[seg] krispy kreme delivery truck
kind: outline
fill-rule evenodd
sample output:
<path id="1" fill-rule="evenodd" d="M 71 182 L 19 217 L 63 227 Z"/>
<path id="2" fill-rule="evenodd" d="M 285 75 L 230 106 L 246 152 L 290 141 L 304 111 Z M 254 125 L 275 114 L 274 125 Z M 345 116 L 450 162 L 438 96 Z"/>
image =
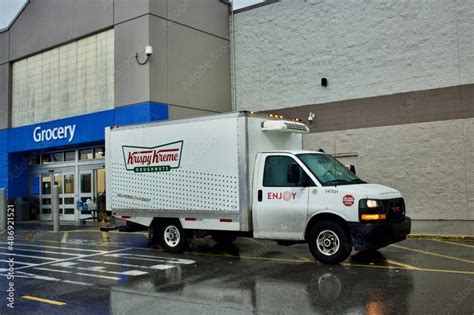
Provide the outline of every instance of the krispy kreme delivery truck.
<path id="1" fill-rule="evenodd" d="M 329 154 L 302 149 L 302 135 L 310 129 L 300 122 L 262 117 L 246 112 L 235 113 L 122 127 L 113 127 L 106 130 L 107 209 L 116 217 L 149 227 L 150 242 L 159 244 L 167 252 L 180 252 L 186 249 L 193 237 L 212 236 L 217 243 L 230 243 L 240 236 L 274 240 L 283 245 L 307 242 L 312 255 L 320 262 L 334 264 L 341 262 L 349 256 L 352 250 L 373 250 L 404 239 L 411 229 L 411 220 L 405 214 L 405 202 L 399 191 L 389 187 L 364 182 Z"/>

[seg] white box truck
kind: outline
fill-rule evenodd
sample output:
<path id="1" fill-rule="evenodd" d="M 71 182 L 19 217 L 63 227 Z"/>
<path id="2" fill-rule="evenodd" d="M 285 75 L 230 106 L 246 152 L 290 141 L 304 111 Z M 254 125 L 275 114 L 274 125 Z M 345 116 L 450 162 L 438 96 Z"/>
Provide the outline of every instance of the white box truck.
<path id="1" fill-rule="evenodd" d="M 121 127 L 113 127 L 106 130 L 107 209 L 116 217 L 149 227 L 151 243 L 159 243 L 167 252 L 180 252 L 186 249 L 192 238 L 210 235 L 219 243 L 230 243 L 240 236 L 274 240 L 283 245 L 307 242 L 313 256 L 320 262 L 334 264 L 344 261 L 353 250 L 373 250 L 404 239 L 411 229 L 411 220 L 405 214 L 405 203 L 399 191 L 388 187 L 364 182 L 329 154 L 302 149 L 302 134 L 309 131 L 308 127 L 300 122 L 257 116 L 248 112 L 234 113 Z"/>

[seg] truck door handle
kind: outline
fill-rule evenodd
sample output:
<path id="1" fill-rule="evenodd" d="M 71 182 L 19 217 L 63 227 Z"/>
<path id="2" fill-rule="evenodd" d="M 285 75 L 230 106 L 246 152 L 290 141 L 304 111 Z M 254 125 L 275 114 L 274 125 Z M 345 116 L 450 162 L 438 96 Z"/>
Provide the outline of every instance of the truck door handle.
<path id="1" fill-rule="evenodd" d="M 258 190 L 258 202 L 261 202 L 263 198 L 263 194 L 262 190 Z"/>

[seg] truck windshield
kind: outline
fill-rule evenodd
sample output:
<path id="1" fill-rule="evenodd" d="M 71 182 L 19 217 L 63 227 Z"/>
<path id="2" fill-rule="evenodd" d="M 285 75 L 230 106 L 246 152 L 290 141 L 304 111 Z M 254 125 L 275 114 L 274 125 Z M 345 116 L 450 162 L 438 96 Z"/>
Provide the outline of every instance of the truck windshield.
<path id="1" fill-rule="evenodd" d="M 313 174 L 323 186 L 335 186 L 340 185 L 361 184 L 365 183 L 332 156 L 325 154 L 298 154 L 297 156 Z"/>

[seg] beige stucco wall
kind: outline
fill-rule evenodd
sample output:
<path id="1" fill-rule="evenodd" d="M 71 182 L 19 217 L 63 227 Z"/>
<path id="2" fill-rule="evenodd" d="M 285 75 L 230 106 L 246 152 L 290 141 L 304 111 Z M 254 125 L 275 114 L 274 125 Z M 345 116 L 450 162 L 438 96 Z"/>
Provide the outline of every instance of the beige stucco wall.
<path id="1" fill-rule="evenodd" d="M 373 183 L 378 183 L 393 187 L 401 191 L 406 199 L 408 215 L 415 219 L 444 220 L 474 220 L 474 119 L 454 120 L 349 130 L 309 134 L 304 136 L 304 148 L 309 149 L 323 148 L 326 152 L 339 154 L 350 153 L 356 153 L 340 159 L 345 163 L 352 163 L 356 164 L 358 174 L 361 178 Z"/>

